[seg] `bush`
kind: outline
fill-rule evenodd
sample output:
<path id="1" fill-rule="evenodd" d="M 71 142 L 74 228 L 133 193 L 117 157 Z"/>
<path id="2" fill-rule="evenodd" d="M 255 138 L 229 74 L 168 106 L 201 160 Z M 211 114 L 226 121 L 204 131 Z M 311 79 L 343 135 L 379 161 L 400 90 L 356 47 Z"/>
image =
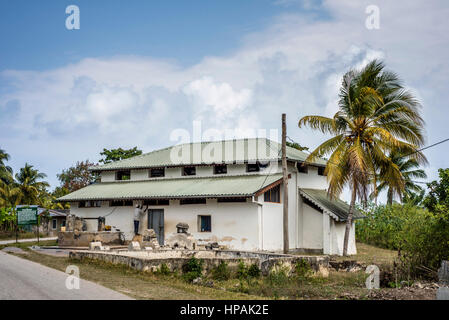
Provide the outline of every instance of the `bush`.
<path id="1" fill-rule="evenodd" d="M 442 207 L 435 207 L 435 212 L 429 212 L 428 210 L 408 204 L 394 204 L 390 206 L 373 207 L 363 212 L 368 218 L 356 221 L 356 240 L 388 249 L 395 249 L 399 251 L 398 260 L 395 266 L 394 272 L 399 280 L 409 280 L 410 277 L 435 276 L 435 271 L 439 268 L 441 261 L 449 259 L 449 213 L 447 209 L 438 210 Z"/>
<path id="2" fill-rule="evenodd" d="M 231 274 L 227 263 L 223 261 L 221 261 L 221 263 L 216 267 L 212 269 L 212 275 L 213 279 L 222 281 L 227 280 L 230 278 L 230 274 Z"/>
<path id="3" fill-rule="evenodd" d="M 248 277 L 253 278 L 259 278 L 261 273 L 261 271 L 257 264 L 252 264 L 248 269 Z"/>
<path id="4" fill-rule="evenodd" d="M 311 276 L 313 271 L 308 261 L 304 259 L 300 259 L 300 260 L 296 262 L 295 267 L 295 272 L 297 277 L 303 279 L 307 278 Z"/>
<path id="5" fill-rule="evenodd" d="M 240 261 L 237 270 L 237 278 L 240 279 L 246 279 L 248 276 L 248 268 L 243 261 Z"/>
<path id="6" fill-rule="evenodd" d="M 191 282 L 195 279 L 202 276 L 203 266 L 204 261 L 198 259 L 194 257 L 191 257 L 183 266 L 182 268 L 183 272 L 183 277 L 186 281 Z"/>
<path id="7" fill-rule="evenodd" d="M 270 284 L 270 285 L 279 287 L 280 286 L 284 286 L 288 284 L 289 280 L 288 274 L 288 270 L 287 269 L 283 267 L 284 268 L 275 269 L 270 272 L 267 278 L 267 279 Z"/>
<path id="8" fill-rule="evenodd" d="M 163 275 L 168 275 L 172 272 L 171 271 L 167 265 L 167 264 L 164 263 L 162 264 L 161 265 L 156 272 L 157 273 Z"/>

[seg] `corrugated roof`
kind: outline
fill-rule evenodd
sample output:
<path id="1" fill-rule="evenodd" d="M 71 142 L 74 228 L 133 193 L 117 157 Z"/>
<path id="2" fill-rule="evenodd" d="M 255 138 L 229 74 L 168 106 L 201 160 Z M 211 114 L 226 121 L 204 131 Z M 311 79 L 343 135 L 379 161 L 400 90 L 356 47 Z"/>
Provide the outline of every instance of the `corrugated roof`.
<path id="1" fill-rule="evenodd" d="M 300 188 L 299 190 L 301 195 L 313 203 L 321 209 L 329 212 L 333 218 L 339 221 L 346 221 L 348 216 L 349 209 L 349 205 L 345 202 L 339 199 L 330 199 L 326 190 L 312 189 Z M 364 217 L 356 208 L 353 215 L 353 219 L 359 219 Z"/>
<path id="2" fill-rule="evenodd" d="M 261 138 L 253 138 L 251 139 L 241 139 L 210 142 L 194 143 L 182 144 L 154 151 L 127 159 L 93 167 L 89 170 L 96 171 L 106 170 L 129 169 L 191 165 L 229 163 L 241 163 L 251 161 L 281 161 L 281 144 L 269 139 Z M 303 162 L 309 154 L 287 146 L 287 160 Z M 315 164 L 325 166 L 326 161 L 322 159 L 318 159 Z"/>
<path id="3" fill-rule="evenodd" d="M 252 196 L 259 190 L 281 179 L 283 174 L 263 175 L 255 174 L 253 175 L 205 177 L 147 180 L 142 181 L 108 182 L 92 184 L 69 194 L 58 199 L 58 201 L 102 200 L 121 199 L 139 199 L 162 198 L 206 197 L 215 197 Z"/>

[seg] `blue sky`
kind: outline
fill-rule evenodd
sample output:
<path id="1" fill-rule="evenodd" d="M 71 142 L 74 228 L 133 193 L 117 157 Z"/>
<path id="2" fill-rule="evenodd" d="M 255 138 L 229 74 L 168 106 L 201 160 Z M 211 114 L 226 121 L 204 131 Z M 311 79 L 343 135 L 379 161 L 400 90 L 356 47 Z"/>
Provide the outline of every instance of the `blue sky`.
<path id="1" fill-rule="evenodd" d="M 71 62 L 76 62 L 85 57 L 104 57 L 118 55 L 140 55 L 173 60 L 183 65 L 196 63 L 208 55 L 224 55 L 241 45 L 241 36 L 267 27 L 275 16 L 293 10 L 305 10 L 299 3 L 279 4 L 272 0 L 218 1 L 195 0 L 191 1 L 147 1 L 143 0 L 125 1 L 115 0 L 75 1 L 60 1 L 48 0 L 38 1 L 17 0 L 13 1 L 1 1 L 0 6 L 1 17 L 0 26 L 0 36 L 5 47 L 0 54 L 0 69 L 21 69 L 42 70 L 61 66 Z M 73 3 L 80 8 L 82 27 L 77 31 L 68 32 L 65 27 L 65 8 Z"/>
<path id="2" fill-rule="evenodd" d="M 254 136 L 258 129 L 280 128 L 280 113 L 287 112 L 288 135 L 302 144 L 313 148 L 327 138 L 319 133 L 297 127 L 298 118 L 310 114 L 334 115 L 341 77 L 349 68 L 359 68 L 373 58 L 383 59 L 388 68 L 398 73 L 423 104 L 423 115 L 427 125 L 427 144 L 433 143 L 449 137 L 447 122 L 449 93 L 447 89 L 449 45 L 447 34 L 449 27 L 449 5 L 446 0 L 417 1 L 331 0 L 159 1 L 33 1 L 0 1 L 0 126 L 2 130 L 0 144 L 11 156 L 10 164 L 16 171 L 28 161 L 47 174 L 52 187 L 58 186 L 56 174 L 78 161 L 87 159 L 97 162 L 102 148 L 130 147 L 137 146 L 146 152 L 173 144 L 171 134 L 177 129 L 192 130 L 192 120 L 202 121 L 202 129 L 237 130 L 240 136 Z M 437 168 L 448 167 L 449 148 L 444 144 L 425 152 L 431 163 L 426 169 L 430 180 L 437 178 Z M 66 30 L 65 25 L 65 8 L 73 3 L 80 7 L 81 30 Z M 365 27 L 366 7 L 375 4 L 380 9 L 380 30 L 370 30 Z"/>

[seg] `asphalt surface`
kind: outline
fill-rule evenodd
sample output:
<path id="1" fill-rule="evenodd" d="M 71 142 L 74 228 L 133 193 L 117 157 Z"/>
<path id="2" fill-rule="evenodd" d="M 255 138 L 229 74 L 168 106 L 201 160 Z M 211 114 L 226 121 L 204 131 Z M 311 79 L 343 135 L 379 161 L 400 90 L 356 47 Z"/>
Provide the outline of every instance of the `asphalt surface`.
<path id="1" fill-rule="evenodd" d="M 32 238 L 28 239 L 19 239 L 18 241 L 19 243 L 26 242 L 37 242 L 38 239 L 36 238 Z M 0 241 L 0 245 L 11 244 L 16 242 L 15 238 L 14 240 L 6 240 Z M 39 241 L 55 240 L 59 238 L 56 237 L 48 237 L 44 238 L 40 238 Z"/>
<path id="2" fill-rule="evenodd" d="M 80 279 L 79 285 L 79 289 L 68 289 L 66 286 L 66 281 L 69 275 L 65 273 L 39 264 L 34 262 L 11 255 L 0 251 L 0 300 L 94 300 L 115 300 L 132 299 L 127 296 L 89 281 Z M 72 287 L 75 281 L 67 281 Z"/>

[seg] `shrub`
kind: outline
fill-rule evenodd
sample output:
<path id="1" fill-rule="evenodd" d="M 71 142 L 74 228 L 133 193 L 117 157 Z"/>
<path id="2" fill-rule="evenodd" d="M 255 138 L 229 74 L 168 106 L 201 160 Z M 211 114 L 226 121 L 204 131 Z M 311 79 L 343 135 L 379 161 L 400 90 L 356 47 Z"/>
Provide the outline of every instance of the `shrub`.
<path id="1" fill-rule="evenodd" d="M 238 265 L 237 272 L 237 278 L 240 279 L 244 279 L 248 277 L 248 268 L 243 261 L 240 261 Z"/>
<path id="2" fill-rule="evenodd" d="M 230 277 L 230 269 L 229 271 L 228 265 L 225 261 L 221 261 L 219 265 L 216 267 L 212 269 L 212 275 L 213 279 L 218 280 L 223 280 L 221 281 L 228 280 Z"/>
<path id="3" fill-rule="evenodd" d="M 252 264 L 248 269 L 248 273 L 247 271 L 248 277 L 255 278 L 259 278 L 261 273 L 261 271 L 257 264 Z"/>
<path id="4" fill-rule="evenodd" d="M 284 286 L 289 282 L 288 271 L 285 267 L 280 267 L 282 268 L 272 270 L 269 274 L 267 278 L 268 282 L 273 286 Z"/>
<path id="5" fill-rule="evenodd" d="M 191 282 L 195 279 L 202 276 L 203 266 L 203 260 L 200 260 L 194 257 L 191 257 L 183 266 L 182 268 L 183 272 L 183 277 L 186 281 Z"/>
<path id="6" fill-rule="evenodd" d="M 164 263 L 162 264 L 161 265 L 156 272 L 157 273 L 163 275 L 168 275 L 172 272 L 171 271 L 167 265 L 167 264 Z"/>
<path id="7" fill-rule="evenodd" d="M 300 278 L 307 278 L 311 276 L 313 271 L 308 261 L 304 259 L 300 259 L 300 260 L 296 262 L 295 267 L 295 272 L 297 277 Z"/>

